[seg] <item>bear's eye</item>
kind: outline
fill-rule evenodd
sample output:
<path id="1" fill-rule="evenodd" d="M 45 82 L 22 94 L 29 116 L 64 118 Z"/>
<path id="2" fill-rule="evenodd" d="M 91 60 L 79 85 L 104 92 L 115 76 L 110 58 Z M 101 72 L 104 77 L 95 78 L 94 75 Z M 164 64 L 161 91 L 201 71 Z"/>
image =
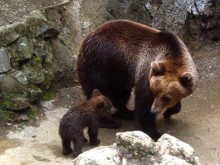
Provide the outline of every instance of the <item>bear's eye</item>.
<path id="1" fill-rule="evenodd" d="M 167 96 L 163 96 L 162 99 L 162 101 L 167 103 L 167 102 L 171 101 L 171 98 Z"/>

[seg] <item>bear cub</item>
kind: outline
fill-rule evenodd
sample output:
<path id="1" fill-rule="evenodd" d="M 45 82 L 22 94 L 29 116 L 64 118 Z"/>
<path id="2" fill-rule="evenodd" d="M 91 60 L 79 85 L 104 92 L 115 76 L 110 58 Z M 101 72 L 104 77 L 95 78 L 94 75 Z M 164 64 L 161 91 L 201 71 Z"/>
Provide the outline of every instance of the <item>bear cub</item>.
<path id="1" fill-rule="evenodd" d="M 70 109 L 63 117 L 61 120 L 59 127 L 59 134 L 61 138 L 62 142 L 63 151 L 63 155 L 67 155 L 72 153 L 71 144 L 71 140 L 74 144 L 74 147 L 73 156 L 76 157 L 82 152 L 83 143 L 88 141 L 84 136 L 83 129 L 88 126 L 88 130 L 89 140 L 90 145 L 97 145 L 101 142 L 98 138 L 99 124 L 99 120 L 101 116 L 109 116 L 115 113 L 117 110 L 112 104 L 112 103 L 106 96 L 102 95 L 98 89 L 94 89 L 91 98 L 79 105 Z"/>

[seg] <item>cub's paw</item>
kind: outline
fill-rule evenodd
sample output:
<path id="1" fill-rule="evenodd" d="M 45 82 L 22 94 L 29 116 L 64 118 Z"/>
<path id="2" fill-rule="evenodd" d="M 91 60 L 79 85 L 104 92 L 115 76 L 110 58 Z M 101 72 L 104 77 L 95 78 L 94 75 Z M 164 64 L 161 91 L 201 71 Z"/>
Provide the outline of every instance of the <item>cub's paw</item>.
<path id="1" fill-rule="evenodd" d="M 100 140 L 98 139 L 97 139 L 93 141 L 90 141 L 90 145 L 92 146 L 99 145 L 100 144 Z"/>
<path id="2" fill-rule="evenodd" d="M 70 148 L 65 148 L 67 149 L 63 149 L 63 155 L 68 155 L 72 153 L 72 149 Z"/>
<path id="3" fill-rule="evenodd" d="M 74 151 L 73 154 L 74 159 L 75 158 L 80 154 L 82 153 L 80 152 L 78 152 Z"/>

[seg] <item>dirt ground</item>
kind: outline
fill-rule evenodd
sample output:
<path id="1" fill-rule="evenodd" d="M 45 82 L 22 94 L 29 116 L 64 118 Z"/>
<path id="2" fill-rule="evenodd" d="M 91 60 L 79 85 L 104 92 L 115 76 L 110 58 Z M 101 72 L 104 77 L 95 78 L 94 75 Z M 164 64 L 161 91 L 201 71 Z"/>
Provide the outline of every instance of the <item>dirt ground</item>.
<path id="1" fill-rule="evenodd" d="M 200 78 L 200 82 L 195 93 L 194 93 L 183 101 L 181 113 L 173 116 L 170 120 L 166 121 L 160 117 L 158 119 L 158 129 L 163 133 L 168 133 L 190 144 L 195 150 L 200 159 L 202 164 L 207 165 L 216 165 L 220 164 L 220 82 L 220 44 L 216 43 L 208 46 L 193 55 L 199 71 Z M 63 115 L 67 111 L 70 106 L 80 103 L 84 99 L 80 87 L 75 87 L 71 88 L 66 88 L 59 91 L 55 100 L 42 103 L 42 114 L 35 126 L 31 126 L 18 124 L 11 129 L 8 129 L 9 127 L 2 128 L 0 133 L 0 165 L 27 165 L 31 164 L 34 165 L 49 164 L 53 165 L 68 164 L 72 161 L 72 156 L 62 156 L 60 139 L 58 133 L 58 129 L 59 121 Z M 100 135 L 101 145 L 109 145 L 114 143 L 116 131 L 117 132 L 132 130 L 137 130 L 138 128 L 135 122 L 124 121 L 121 129 L 100 129 Z M 85 145 L 83 151 L 87 150 L 91 148 L 89 145 Z M 131 98 L 130 106 L 132 107 L 132 100 Z"/>

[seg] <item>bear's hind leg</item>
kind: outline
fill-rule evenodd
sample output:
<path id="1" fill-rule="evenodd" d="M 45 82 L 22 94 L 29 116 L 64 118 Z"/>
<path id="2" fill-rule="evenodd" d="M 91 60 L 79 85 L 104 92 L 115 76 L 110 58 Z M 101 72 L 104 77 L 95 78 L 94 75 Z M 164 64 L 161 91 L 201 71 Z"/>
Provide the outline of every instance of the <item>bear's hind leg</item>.
<path id="1" fill-rule="evenodd" d="M 80 137 L 78 137 L 77 140 L 74 141 L 74 149 L 73 154 L 74 158 L 78 156 L 78 155 L 82 153 L 82 150 L 84 142 L 84 138 Z"/>
<path id="2" fill-rule="evenodd" d="M 63 155 L 68 155 L 72 153 L 71 144 L 72 143 L 68 140 L 62 140 L 63 151 Z"/>

